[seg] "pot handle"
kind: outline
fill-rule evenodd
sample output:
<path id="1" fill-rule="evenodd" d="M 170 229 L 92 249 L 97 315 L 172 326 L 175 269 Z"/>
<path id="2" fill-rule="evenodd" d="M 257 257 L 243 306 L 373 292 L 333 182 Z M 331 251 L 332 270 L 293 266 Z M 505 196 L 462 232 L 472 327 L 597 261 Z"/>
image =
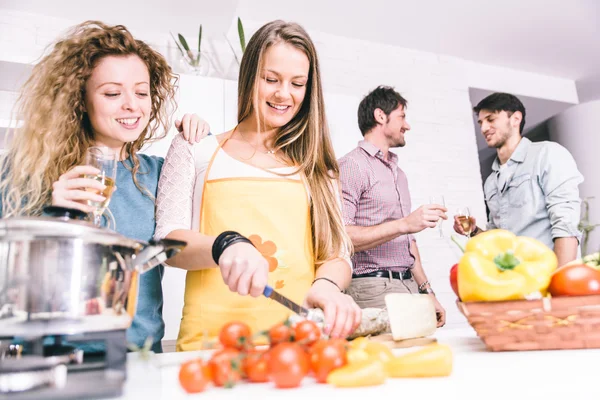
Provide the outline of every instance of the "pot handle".
<path id="1" fill-rule="evenodd" d="M 69 208 L 57 206 L 48 206 L 43 208 L 43 215 L 45 216 L 64 219 L 68 219 L 81 220 L 86 219 L 88 214 L 80 210 Z"/>
<path id="2" fill-rule="evenodd" d="M 133 261 L 133 267 L 139 271 L 142 274 L 163 263 L 170 258 L 171 258 L 184 249 L 187 244 L 187 242 L 169 239 L 156 240 L 151 240 L 145 248 L 139 253 L 138 253 Z"/>

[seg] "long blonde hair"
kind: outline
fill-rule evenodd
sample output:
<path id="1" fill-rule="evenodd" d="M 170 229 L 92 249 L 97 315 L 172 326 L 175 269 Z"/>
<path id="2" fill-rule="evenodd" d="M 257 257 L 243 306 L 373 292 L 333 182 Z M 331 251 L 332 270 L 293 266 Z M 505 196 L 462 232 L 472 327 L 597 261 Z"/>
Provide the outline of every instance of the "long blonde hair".
<path id="1" fill-rule="evenodd" d="M 254 112 L 259 122 L 257 104 L 259 83 L 266 50 L 277 43 L 286 43 L 302 51 L 308 58 L 310 66 L 305 98 L 298 112 L 289 123 L 279 129 L 276 135 L 274 148 L 284 153 L 291 161 L 306 182 L 311 195 L 311 222 L 313 233 L 313 245 L 316 264 L 319 265 L 340 255 L 340 250 L 348 256 L 351 251 L 351 243 L 346 233 L 338 200 L 339 193 L 335 187 L 334 182 L 339 182 L 339 168 L 331 141 L 325 111 L 318 58 L 314 44 L 308 34 L 300 25 L 277 20 L 262 26 L 252 37 L 248 43 L 241 62 L 238 85 L 238 123 L 249 117 Z"/>
<path id="2" fill-rule="evenodd" d="M 172 72 L 164 57 L 140 40 L 136 40 L 123 25 L 109 26 L 97 21 L 88 21 L 74 27 L 66 36 L 54 44 L 50 52 L 34 67 L 30 77 L 24 85 L 17 101 L 15 117 L 24 122 L 21 127 L 11 130 L 9 150 L 0 168 L 0 193 L 2 197 L 2 217 L 40 214 L 44 206 L 51 204 L 52 184 L 72 167 L 84 163 L 86 151 L 94 142 L 93 132 L 84 105 L 85 85 L 94 68 L 103 57 L 137 55 L 149 69 L 151 106 L 150 122 L 136 141 L 127 143 L 122 150 L 131 157 L 134 182 L 140 191 L 152 198 L 151 194 L 137 180 L 140 164 L 136 154 L 145 144 L 165 136 L 170 126 L 169 106 L 174 106 L 176 76 Z"/>

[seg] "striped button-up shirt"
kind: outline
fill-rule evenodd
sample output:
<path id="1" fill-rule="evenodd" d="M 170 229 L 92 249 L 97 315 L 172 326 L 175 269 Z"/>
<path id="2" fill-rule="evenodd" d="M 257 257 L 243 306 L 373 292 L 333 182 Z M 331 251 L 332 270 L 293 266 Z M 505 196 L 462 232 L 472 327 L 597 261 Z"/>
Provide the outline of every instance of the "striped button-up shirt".
<path id="1" fill-rule="evenodd" d="M 375 145 L 363 140 L 357 147 L 339 160 L 341 186 L 343 197 L 343 215 L 345 224 L 355 226 L 373 226 L 404 217 L 411 213 L 411 202 L 406 175 L 397 165 L 397 154 L 388 152 L 388 160 L 384 159 L 383 154 Z M 356 252 L 353 256 L 354 273 L 358 275 L 375 271 L 384 270 L 401 271 L 412 267 L 414 263 L 414 258 L 410 251 L 410 243 L 415 238 L 411 235 L 402 235 L 390 241 L 370 249 Z"/>

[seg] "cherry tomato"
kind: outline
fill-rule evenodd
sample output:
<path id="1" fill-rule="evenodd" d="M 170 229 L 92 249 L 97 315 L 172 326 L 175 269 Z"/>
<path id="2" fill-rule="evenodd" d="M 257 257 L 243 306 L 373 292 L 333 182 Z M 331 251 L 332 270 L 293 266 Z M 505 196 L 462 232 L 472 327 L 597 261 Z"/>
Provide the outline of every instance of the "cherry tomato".
<path id="1" fill-rule="evenodd" d="M 252 382 L 268 382 L 269 379 L 268 374 L 267 364 L 269 356 L 268 352 L 264 350 L 250 349 L 245 355 L 242 363 L 243 371 L 248 380 Z"/>
<path id="2" fill-rule="evenodd" d="M 225 348 L 215 352 L 209 361 L 209 365 L 213 382 L 216 386 L 223 386 L 229 388 L 234 386 L 237 382 L 241 380 L 241 356 L 238 350 L 231 348 Z"/>
<path id="3" fill-rule="evenodd" d="M 321 331 L 314 321 L 307 320 L 303 320 L 295 325 L 294 330 L 294 337 L 295 341 L 307 346 L 310 346 L 321 338 Z"/>
<path id="4" fill-rule="evenodd" d="M 289 388 L 298 387 L 303 379 L 307 374 L 309 370 L 309 359 L 307 354 L 303 348 L 297 343 L 291 343 L 286 342 L 275 345 L 270 351 L 267 364 L 268 371 L 270 379 L 274 382 L 275 386 L 279 388 Z"/>
<path id="5" fill-rule="evenodd" d="M 554 272 L 548 290 L 552 296 L 579 296 L 600 294 L 600 271 L 590 266 L 583 264 L 576 264 L 561 267 Z"/>
<path id="6" fill-rule="evenodd" d="M 242 322 L 230 322 L 222 327 L 219 336 L 219 340 L 222 345 L 226 348 L 234 348 L 240 350 L 247 347 L 251 344 L 251 331 L 248 325 Z"/>
<path id="7" fill-rule="evenodd" d="M 281 323 L 273 326 L 269 329 L 268 334 L 271 345 L 272 346 L 282 342 L 287 342 L 291 341 L 292 336 L 293 332 L 292 328 L 285 323 Z"/>
<path id="8" fill-rule="evenodd" d="M 188 393 L 198 393 L 204 391 L 208 385 L 211 379 L 209 371 L 206 364 L 200 359 L 195 359 L 183 363 L 180 368 L 178 378 L 179 376 L 179 381 L 184 390 Z"/>
<path id="9" fill-rule="evenodd" d="M 310 357 L 310 367 L 314 374 L 317 381 L 324 384 L 330 372 L 345 365 L 346 363 L 346 347 L 341 341 L 325 340 L 320 340 L 311 347 L 309 355 Z"/>

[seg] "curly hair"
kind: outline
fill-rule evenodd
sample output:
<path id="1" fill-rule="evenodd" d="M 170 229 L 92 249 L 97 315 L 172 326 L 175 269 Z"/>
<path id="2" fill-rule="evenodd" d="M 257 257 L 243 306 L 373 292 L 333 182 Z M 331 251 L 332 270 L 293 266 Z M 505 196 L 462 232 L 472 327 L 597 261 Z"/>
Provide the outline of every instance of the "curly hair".
<path id="1" fill-rule="evenodd" d="M 31 75 L 23 86 L 16 105 L 15 117 L 23 122 L 20 127 L 9 130 L 9 150 L 0 167 L 0 192 L 2 196 L 2 216 L 39 215 L 44 207 L 51 202 L 52 186 L 55 181 L 72 167 L 84 163 L 87 149 L 95 143 L 90 122 L 85 110 L 85 86 L 99 60 L 107 56 L 138 56 L 148 68 L 150 79 L 151 111 L 149 124 L 134 142 L 126 143 L 122 151 L 131 157 L 132 165 L 126 167 L 131 169 L 135 186 L 146 195 L 154 200 L 152 194 L 137 181 L 140 165 L 136 154 L 145 144 L 165 137 L 170 126 L 171 111 L 175 106 L 174 99 L 177 79 L 164 57 L 141 40 L 136 40 L 123 25 L 110 26 L 98 21 L 87 21 L 76 26 L 52 46 L 50 50 L 33 69 Z"/>

